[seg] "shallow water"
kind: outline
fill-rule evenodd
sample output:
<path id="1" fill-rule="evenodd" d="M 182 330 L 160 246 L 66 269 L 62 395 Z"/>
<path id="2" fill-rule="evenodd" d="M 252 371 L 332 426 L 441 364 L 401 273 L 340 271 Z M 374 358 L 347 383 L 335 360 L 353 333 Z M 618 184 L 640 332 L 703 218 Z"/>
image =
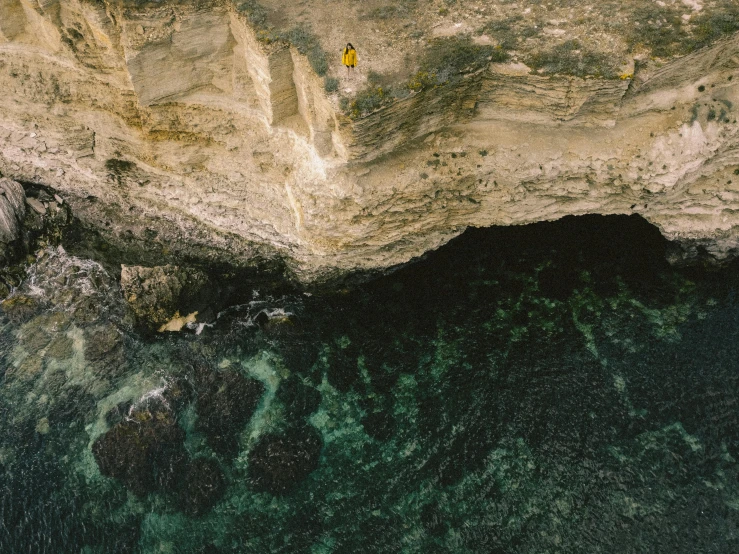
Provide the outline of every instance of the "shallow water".
<path id="1" fill-rule="evenodd" d="M 665 242 L 640 219 L 588 217 L 518 228 L 470 231 L 421 262 L 349 291 L 273 298 L 256 293 L 222 314 L 217 323 L 194 332 L 150 338 L 135 334 L 116 283 L 96 264 L 53 250 L 37 263 L 16 295 L 27 295 L 35 303 L 0 317 L 0 521 L 0 552 L 29 553 L 466 552 L 739 552 L 739 313 L 737 272 L 678 271 L 664 264 Z"/>

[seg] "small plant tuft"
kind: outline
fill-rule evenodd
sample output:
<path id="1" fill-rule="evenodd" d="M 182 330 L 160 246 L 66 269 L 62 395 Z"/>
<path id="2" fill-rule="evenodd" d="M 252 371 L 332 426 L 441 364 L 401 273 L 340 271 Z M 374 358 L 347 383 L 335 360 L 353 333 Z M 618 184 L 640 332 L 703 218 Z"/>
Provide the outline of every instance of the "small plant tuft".
<path id="1" fill-rule="evenodd" d="M 378 72 L 373 70 L 369 70 L 367 74 L 367 82 L 371 85 L 375 86 L 383 84 L 384 79 L 382 75 Z"/>
<path id="2" fill-rule="evenodd" d="M 106 169 L 112 173 L 119 175 L 123 173 L 129 172 L 133 170 L 136 166 L 134 163 L 126 160 L 114 158 L 109 158 L 104 164 Z"/>
<path id="3" fill-rule="evenodd" d="M 339 79 L 332 77 L 326 76 L 324 79 L 324 88 L 326 92 L 330 93 L 337 92 L 339 85 Z"/>
<path id="4" fill-rule="evenodd" d="M 348 102 L 347 109 L 351 118 L 356 118 L 364 116 L 377 110 L 385 103 L 388 98 L 388 91 L 382 87 L 378 86 L 371 86 L 366 89 L 359 92 L 352 101 Z"/>
<path id="5" fill-rule="evenodd" d="M 257 28 L 263 28 L 267 22 L 267 9 L 256 0 L 243 0 L 237 5 L 236 9 L 240 12 L 246 15 L 248 21 Z"/>

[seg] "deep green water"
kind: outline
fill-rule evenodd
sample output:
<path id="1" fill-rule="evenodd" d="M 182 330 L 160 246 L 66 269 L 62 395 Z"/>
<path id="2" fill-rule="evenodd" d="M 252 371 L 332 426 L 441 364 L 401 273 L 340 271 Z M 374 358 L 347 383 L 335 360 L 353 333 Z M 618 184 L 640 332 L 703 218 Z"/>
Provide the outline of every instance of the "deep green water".
<path id="1" fill-rule="evenodd" d="M 97 264 L 52 251 L 32 268 L 28 279 L 15 294 L 32 299 L 0 319 L 0 553 L 14 553 L 456 553 L 739 552 L 739 275 L 734 267 L 719 272 L 679 271 L 664 263 L 665 244 L 656 231 L 637 218 L 588 217 L 518 228 L 470 231 L 421 262 L 351 290 L 327 294 L 247 298 L 201 331 L 145 339 L 133 332 L 117 285 Z"/>

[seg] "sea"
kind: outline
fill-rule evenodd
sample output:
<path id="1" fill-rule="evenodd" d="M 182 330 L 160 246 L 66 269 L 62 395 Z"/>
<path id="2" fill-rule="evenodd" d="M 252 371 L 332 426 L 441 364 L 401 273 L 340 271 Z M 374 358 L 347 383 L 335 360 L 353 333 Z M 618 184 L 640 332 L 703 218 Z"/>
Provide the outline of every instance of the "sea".
<path id="1" fill-rule="evenodd" d="M 135 324 L 114 272 L 95 260 L 74 256 L 64 244 L 42 251 L 0 312 L 0 554 L 475 553 L 485 554 L 600 553 L 737 553 L 739 542 L 739 265 L 669 265 L 673 246 L 640 216 L 583 216 L 523 226 L 470 229 L 440 249 L 386 274 L 313 289 L 260 287 L 258 282 L 207 323 L 194 323 L 176 333 L 145 333 Z"/>

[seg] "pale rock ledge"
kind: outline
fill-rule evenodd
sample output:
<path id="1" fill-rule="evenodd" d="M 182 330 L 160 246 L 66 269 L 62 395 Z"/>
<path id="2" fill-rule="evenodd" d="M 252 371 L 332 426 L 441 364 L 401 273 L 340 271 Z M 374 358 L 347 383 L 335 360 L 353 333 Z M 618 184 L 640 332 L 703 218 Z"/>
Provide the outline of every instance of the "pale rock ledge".
<path id="1" fill-rule="evenodd" d="M 300 280 L 313 281 L 352 271 L 388 268 L 438 247 L 470 226 L 515 225 L 579 214 L 641 214 L 670 238 L 691 247 L 701 246 L 718 260 L 733 256 L 739 242 L 739 37 L 733 36 L 654 71 L 636 73 L 634 79 L 610 81 L 530 75 L 520 67 L 495 66 L 464 77 L 459 85 L 421 92 L 354 122 L 341 114 L 304 57 L 290 47 L 263 44 L 229 1 L 206 1 L 197 3 L 53 0 L 37 3 L 21 0 L 0 1 L 0 173 L 14 180 L 43 183 L 57 189 L 84 223 L 97 227 L 111 241 L 165 244 L 168 251 L 247 265 L 257 259 L 282 258 Z"/>

